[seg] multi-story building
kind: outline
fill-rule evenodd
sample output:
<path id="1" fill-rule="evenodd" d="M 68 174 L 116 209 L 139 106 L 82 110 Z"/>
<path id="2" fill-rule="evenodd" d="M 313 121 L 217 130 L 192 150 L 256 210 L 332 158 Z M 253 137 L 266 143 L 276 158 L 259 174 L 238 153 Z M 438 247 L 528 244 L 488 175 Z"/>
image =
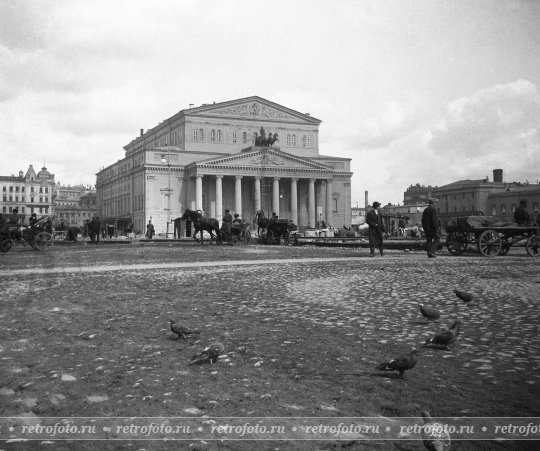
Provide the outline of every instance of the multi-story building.
<path id="1" fill-rule="evenodd" d="M 96 196 L 96 191 L 82 185 L 68 186 L 63 186 L 57 185 L 54 206 L 54 220 L 55 226 L 62 222 L 67 226 L 75 225 L 76 226 L 83 226 L 86 220 L 90 220 L 97 213 Z"/>
<path id="2" fill-rule="evenodd" d="M 404 193 L 404 205 L 417 204 L 417 203 L 426 204 L 429 198 L 432 197 L 433 190 L 437 189 L 437 186 L 433 187 L 431 185 L 427 186 L 421 185 L 418 183 L 415 185 L 410 185 Z"/>
<path id="3" fill-rule="evenodd" d="M 487 199 L 487 214 L 500 217 L 502 221 L 509 222 L 513 222 L 513 214 L 522 199 L 527 201 L 527 210 L 534 221 L 540 212 L 540 185 L 532 185 L 519 183 L 515 183 L 507 187 L 508 188 L 503 191 L 490 194 Z"/>
<path id="4" fill-rule="evenodd" d="M 313 226 L 323 218 L 328 225 L 351 225 L 351 186 L 350 159 L 319 154 L 319 119 L 255 96 L 236 100 L 181 110 L 152 129 L 148 130 L 126 145 L 124 158 L 98 172 L 96 185 L 99 214 L 105 221 L 124 220 L 133 223 L 135 232 L 144 231 L 147 223 L 151 219 L 157 233 L 172 233 L 171 221 L 181 216 L 186 209 L 201 210 L 204 215 L 221 220 L 225 208 L 237 213 L 245 220 L 252 220 L 259 209 L 269 217 L 274 211 L 282 218 L 292 219 L 298 226 Z M 258 142 L 262 133 L 279 139 L 269 147 Z"/>
<path id="5" fill-rule="evenodd" d="M 55 184 L 54 175 L 48 172 L 45 166 L 37 174 L 31 164 L 26 173 L 19 171 L 18 175 L 4 176 L 0 176 L 0 182 L 2 194 L 0 209 L 3 214 L 8 214 L 17 209 L 20 214 L 24 214 L 27 219 L 32 213 L 36 213 L 38 218 L 45 215 L 52 215 L 54 211 Z"/>

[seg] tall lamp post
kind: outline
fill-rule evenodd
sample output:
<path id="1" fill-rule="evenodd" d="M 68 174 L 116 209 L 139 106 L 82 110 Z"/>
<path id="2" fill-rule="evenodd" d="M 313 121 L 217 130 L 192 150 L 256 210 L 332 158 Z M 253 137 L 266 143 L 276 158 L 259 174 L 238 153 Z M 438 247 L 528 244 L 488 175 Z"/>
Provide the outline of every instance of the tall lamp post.
<path id="1" fill-rule="evenodd" d="M 171 174 L 170 155 L 170 151 L 171 150 L 167 149 L 167 154 L 163 153 L 161 156 L 161 162 L 167 164 L 168 172 L 167 200 L 167 214 L 166 233 L 166 237 L 169 238 L 169 225 L 171 222 Z"/>

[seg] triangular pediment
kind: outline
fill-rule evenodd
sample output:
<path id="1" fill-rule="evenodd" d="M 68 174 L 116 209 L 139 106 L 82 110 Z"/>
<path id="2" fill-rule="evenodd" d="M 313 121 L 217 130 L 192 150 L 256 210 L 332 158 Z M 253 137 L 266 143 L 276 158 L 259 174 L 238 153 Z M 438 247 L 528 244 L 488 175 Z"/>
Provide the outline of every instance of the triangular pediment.
<path id="1" fill-rule="evenodd" d="M 331 168 L 323 164 L 307 159 L 295 156 L 281 151 L 277 148 L 254 147 L 254 146 L 239 153 L 234 154 L 202 161 L 196 163 L 197 167 L 201 169 L 208 168 L 217 168 L 221 167 L 231 169 L 236 167 L 241 168 L 266 169 L 301 169 L 318 170 L 326 172 L 331 171 Z"/>
<path id="2" fill-rule="evenodd" d="M 256 96 L 215 104 L 210 104 L 184 111 L 187 115 L 238 118 L 251 119 L 259 121 L 270 120 L 295 123 L 303 122 L 307 124 L 318 125 L 321 121 L 307 114 L 302 113 Z"/>

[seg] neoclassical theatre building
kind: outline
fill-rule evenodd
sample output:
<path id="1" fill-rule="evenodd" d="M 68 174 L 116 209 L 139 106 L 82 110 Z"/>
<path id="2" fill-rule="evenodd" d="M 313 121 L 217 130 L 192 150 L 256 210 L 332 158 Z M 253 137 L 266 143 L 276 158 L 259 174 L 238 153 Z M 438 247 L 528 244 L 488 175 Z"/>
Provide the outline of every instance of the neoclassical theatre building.
<path id="1" fill-rule="evenodd" d="M 133 223 L 135 232 L 144 232 L 149 219 L 154 225 L 156 234 L 172 234 L 174 220 L 182 215 L 185 209 L 202 210 L 204 215 L 221 220 L 226 208 L 239 215 L 243 220 L 253 221 L 258 210 L 262 210 L 268 218 L 274 212 L 281 218 L 290 219 L 299 226 L 314 227 L 322 220 L 335 227 L 351 226 L 351 184 L 350 159 L 319 154 L 319 120 L 307 113 L 303 113 L 255 96 L 225 102 L 209 104 L 182 110 L 146 132 L 141 129 L 139 136 L 124 147 L 126 157 L 97 173 L 96 190 L 100 218 L 109 222 Z M 186 236 L 186 227 L 183 223 L 179 236 Z"/>

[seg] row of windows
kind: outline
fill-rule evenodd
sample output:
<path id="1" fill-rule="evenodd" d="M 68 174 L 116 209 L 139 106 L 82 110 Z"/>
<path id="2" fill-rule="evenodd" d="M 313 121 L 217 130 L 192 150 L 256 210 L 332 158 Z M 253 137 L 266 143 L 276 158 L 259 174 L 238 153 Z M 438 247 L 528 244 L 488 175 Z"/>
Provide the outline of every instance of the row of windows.
<path id="1" fill-rule="evenodd" d="M 43 213 L 47 214 L 48 212 L 48 207 L 41 207 L 34 209 L 34 207 L 30 207 L 30 213 L 32 213 L 37 212 L 34 210 L 39 210 L 40 215 L 41 214 Z M 15 207 L 9 207 L 3 206 L 2 208 L 2 212 L 5 213 L 12 213 L 14 208 L 17 208 Z M 23 206 L 19 209 L 19 213 L 24 214 L 25 214 L 25 207 Z"/>
<path id="2" fill-rule="evenodd" d="M 3 202 L 19 202 L 19 196 L 14 197 L 10 195 L 9 196 L 5 195 L 3 195 Z M 43 197 L 39 197 L 39 203 L 44 203 L 42 202 L 48 203 L 50 198 L 46 197 L 44 198 L 44 202 Z M 30 202 L 32 203 L 36 202 L 34 197 L 30 197 Z M 25 202 L 25 196 L 21 196 L 21 202 Z"/>
<path id="3" fill-rule="evenodd" d="M 203 128 L 201 128 L 192 130 L 192 138 L 194 142 L 204 142 L 205 132 Z M 210 132 L 210 142 L 223 142 L 223 132 L 219 129 L 212 129 Z M 286 134 L 286 147 L 297 147 L 297 138 L 296 134 Z M 307 148 L 312 148 L 312 137 L 308 135 L 302 135 L 302 147 Z M 243 144 L 248 144 L 248 133 L 244 131 L 241 138 Z M 237 131 L 233 131 L 231 139 L 235 145 L 238 141 L 238 136 Z M 251 139 L 251 144 L 254 144 L 257 137 L 257 132 L 253 132 Z"/>
<path id="4" fill-rule="evenodd" d="M 9 186 L 9 192 L 11 193 L 16 192 L 16 193 L 20 192 L 24 193 L 25 191 L 25 187 L 23 186 L 18 186 L 12 187 L 14 186 Z M 43 192 L 47 193 L 49 192 L 48 187 L 42 188 L 44 187 L 40 187 L 39 189 L 39 193 L 43 193 Z M 2 187 L 3 189 L 1 190 L 5 193 L 8 192 L 8 187 L 4 186 Z M 35 192 L 33 187 L 34 186 L 30 187 L 30 192 Z"/>
<path id="5" fill-rule="evenodd" d="M 497 212 L 497 208 L 496 205 L 492 205 L 491 210 L 491 214 L 495 216 L 495 215 L 500 214 L 506 214 L 507 212 L 506 204 L 502 204 L 501 203 L 499 212 Z M 534 202 L 532 206 L 533 210 L 534 213 L 538 213 L 539 209 L 539 206 L 537 202 Z M 517 207 L 516 203 L 512 203 L 510 208 L 510 212 L 514 212 Z"/>

